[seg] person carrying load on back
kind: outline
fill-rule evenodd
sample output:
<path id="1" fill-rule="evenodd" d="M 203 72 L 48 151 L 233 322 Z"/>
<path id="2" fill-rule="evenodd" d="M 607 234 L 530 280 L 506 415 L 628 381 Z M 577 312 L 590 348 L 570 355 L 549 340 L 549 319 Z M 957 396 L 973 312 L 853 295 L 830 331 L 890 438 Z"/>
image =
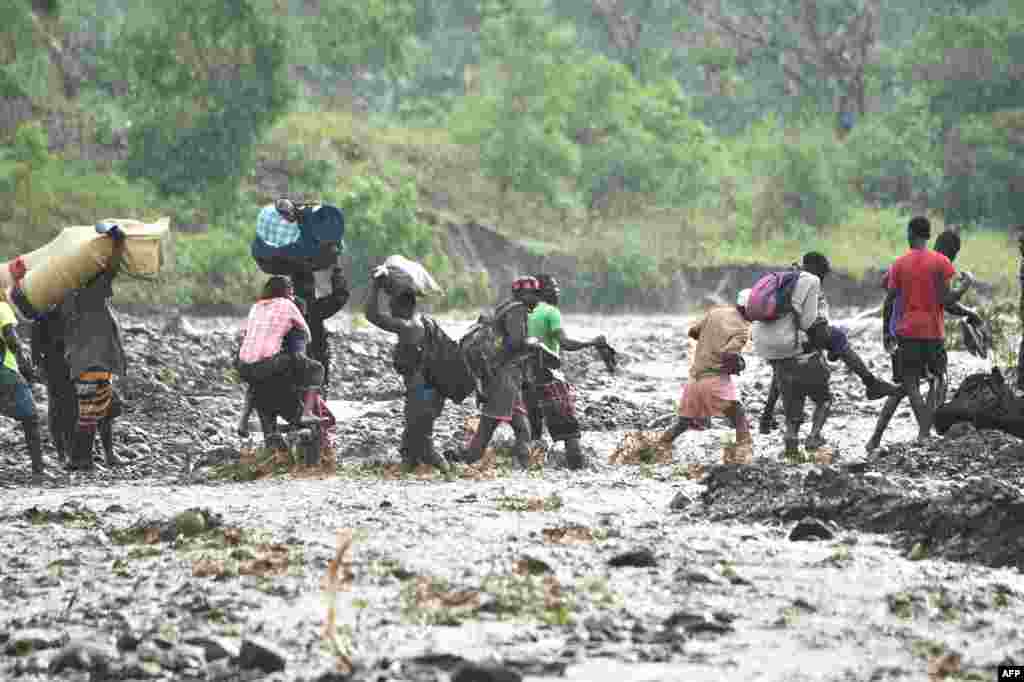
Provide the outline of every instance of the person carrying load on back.
<path id="1" fill-rule="evenodd" d="M 48 406 L 47 419 L 50 433 L 59 461 L 69 463 L 77 416 L 77 401 L 66 354 L 64 321 L 60 313 L 60 306 L 56 306 L 34 321 L 32 328 L 31 348 L 33 364 L 40 369 L 46 382 Z"/>
<path id="2" fill-rule="evenodd" d="M 539 302 L 540 283 L 534 277 L 519 277 L 512 283 L 513 298 L 498 305 L 491 317 L 481 321 L 481 329 L 491 332 L 494 336 L 480 335 L 492 346 L 484 352 L 483 368 L 476 360 L 467 360 L 471 366 L 477 366 L 476 371 L 480 378 L 483 397 L 479 426 L 467 448 L 455 456 L 460 461 L 472 464 L 481 459 L 499 424 L 508 423 L 514 432 L 513 465 L 519 469 L 527 469 L 529 462 L 530 426 L 523 397 L 523 386 L 526 379 L 526 363 L 530 356 L 541 352 L 539 340 L 528 336 L 528 317 Z M 460 343 L 465 349 L 469 331 Z"/>
<path id="3" fill-rule="evenodd" d="M 818 307 L 818 317 L 806 332 L 807 339 L 803 344 L 803 349 L 808 352 L 815 351 L 826 352 L 829 361 L 841 360 L 850 372 L 856 375 L 864 385 L 867 400 L 875 400 L 900 393 L 899 387 L 876 376 L 850 344 L 846 330 L 830 324 L 828 305 L 824 294 L 819 292 Z M 803 256 L 801 269 L 818 277 L 820 282 L 824 282 L 831 271 L 830 263 L 824 255 L 816 252 L 808 252 Z M 759 427 L 762 434 L 770 433 L 775 427 L 773 415 L 776 403 L 779 397 L 779 387 L 773 379 L 766 402 L 761 415 Z"/>
<path id="4" fill-rule="evenodd" d="M 387 265 L 380 265 L 371 272 L 371 287 L 365 309 L 366 320 L 381 329 L 396 334 L 398 338 L 393 353 L 393 366 L 403 379 L 406 392 L 404 410 L 405 425 L 402 436 L 401 457 L 403 469 L 409 471 L 422 464 L 433 466 L 445 473 L 449 470 L 448 461 L 434 448 L 433 439 L 434 423 L 443 410 L 445 397 L 434 382 L 428 364 L 436 336 L 431 333 L 436 323 L 417 311 L 417 294 L 415 290 L 393 281 Z M 380 293 L 389 293 L 389 312 L 381 308 Z"/>
<path id="5" fill-rule="evenodd" d="M 920 379 L 930 372 L 938 377 L 945 377 L 946 368 L 944 315 L 946 306 L 956 303 L 972 284 L 974 280 L 965 272 L 963 288 L 953 289 L 950 285 L 956 272 L 950 259 L 944 254 L 928 249 L 927 242 L 931 235 L 930 221 L 919 215 L 909 222 L 907 231 L 910 250 L 898 259 L 889 269 L 887 297 L 883 306 L 883 330 L 886 348 L 895 350 L 894 362 L 904 390 L 909 399 L 919 427 L 918 440 L 924 440 L 930 437 L 937 402 L 940 397 L 934 394 L 929 402 L 921 396 Z M 900 318 L 895 328 L 895 335 L 890 332 L 893 304 L 898 296 L 901 302 Z"/>
<path id="6" fill-rule="evenodd" d="M 553 441 L 563 441 L 565 445 L 566 466 L 570 469 L 582 469 L 586 464 L 580 445 L 581 434 L 575 406 L 575 389 L 557 370 L 540 363 L 533 369 L 529 384 L 524 394 L 528 412 L 532 436 L 538 438 L 546 424 Z M 614 353 L 603 335 L 586 341 L 570 338 L 562 325 L 561 313 L 558 307 L 561 290 L 557 280 L 553 275 L 541 273 L 534 276 L 540 284 L 540 301 L 530 314 L 528 320 L 528 336 L 536 338 L 557 358 L 561 350 L 576 351 L 588 348 L 597 348 L 604 358 L 614 358 Z M 609 363 L 610 370 L 615 365 Z"/>
<path id="7" fill-rule="evenodd" d="M 244 336 L 238 357 L 238 368 L 241 379 L 251 385 L 272 386 L 279 397 L 297 390 L 302 391 L 302 411 L 298 418 L 303 422 L 320 422 L 316 411 L 323 374 L 323 366 L 306 355 L 303 349 L 310 336 L 309 328 L 294 301 L 294 292 L 290 278 L 278 274 L 269 278 L 264 287 L 261 298 L 251 308 L 247 319 Z M 286 337 L 294 331 L 299 337 L 286 343 Z"/>
<path id="8" fill-rule="evenodd" d="M 0 301 L 0 334 L 3 344 L 3 357 L 0 366 L 0 413 L 20 422 L 24 433 L 30 459 L 33 481 L 39 483 L 44 471 L 44 463 L 42 457 L 39 422 L 31 388 L 28 382 L 34 379 L 34 370 L 29 357 L 22 346 L 17 334 L 18 321 L 12 305 L 5 301 Z"/>
<path id="9" fill-rule="evenodd" d="M 311 335 L 307 350 L 308 354 L 324 366 L 324 386 L 328 385 L 330 377 L 330 352 L 328 340 L 329 335 L 324 322 L 339 312 L 349 300 L 350 294 L 347 282 L 340 267 L 336 265 L 331 269 L 331 292 L 325 296 L 317 297 L 315 280 L 311 271 L 299 271 L 292 277 L 296 296 L 304 305 L 304 315 L 310 330 Z"/>
<path id="10" fill-rule="evenodd" d="M 323 322 L 338 312 L 349 299 L 348 285 L 339 266 L 334 266 L 331 275 L 331 292 L 326 296 L 316 298 L 314 277 L 310 271 L 297 271 L 292 279 L 297 303 L 306 321 L 310 334 L 310 340 L 300 349 L 297 337 L 290 347 L 291 352 L 303 351 L 323 366 L 324 374 L 322 385 L 325 391 L 329 381 L 330 356 L 327 331 Z M 248 425 L 253 403 L 253 389 L 251 384 L 247 390 L 243 411 L 238 424 L 238 435 L 244 438 L 248 436 Z M 286 336 L 286 347 L 291 339 Z M 293 330 L 292 334 L 296 334 L 298 330 Z"/>
<path id="11" fill-rule="evenodd" d="M 77 400 L 77 423 L 71 439 L 71 469 L 88 471 L 94 469 L 93 450 L 97 432 L 104 450 L 106 466 L 115 466 L 119 463 L 113 451 L 113 420 L 122 414 L 122 402 L 113 384 L 114 377 L 125 375 L 127 365 L 120 327 L 109 303 L 113 295 L 112 283 L 121 268 L 124 240 L 116 240 L 114 247 L 112 267 L 98 275 L 87 285 L 69 293 L 59 307 L 59 314 L 63 322 L 65 350 L 70 377 L 74 383 Z"/>
<path id="12" fill-rule="evenodd" d="M 773 367 L 773 384 L 777 385 L 785 413 L 786 425 L 784 457 L 799 455 L 799 430 L 804 420 L 804 408 L 807 398 L 811 398 L 815 405 L 811 431 L 805 443 L 808 448 L 814 449 L 824 444 L 821 432 L 830 410 L 832 397 L 829 387 L 829 369 L 817 349 L 804 350 L 800 332 L 807 332 L 820 319 L 820 276 L 795 266 L 789 272 L 768 274 L 754 286 L 747 307 L 747 317 L 753 321 L 751 332 L 756 353 Z M 777 287 L 766 287 L 762 284 L 768 276 L 777 279 Z"/>
<path id="13" fill-rule="evenodd" d="M 947 366 L 948 361 L 943 347 L 941 355 L 935 363 L 925 369 L 923 377 L 928 379 L 929 385 L 927 402 L 934 411 L 945 402 L 948 381 Z M 894 381 L 902 382 L 900 369 L 894 341 L 898 332 L 902 309 L 899 294 L 887 304 L 889 321 L 882 338 L 890 338 L 888 349 L 892 357 L 892 371 Z M 871 452 L 879 447 L 885 431 L 906 393 L 902 390 L 898 393 L 888 398 L 879 415 L 874 432 L 865 447 L 866 451 Z M 961 250 L 961 239 L 955 231 L 945 229 L 935 240 L 933 250 L 947 257 L 953 263 Z M 944 306 L 946 314 L 964 318 L 977 329 L 984 324 L 977 312 L 965 306 L 958 301 L 953 301 Z M 889 270 L 886 270 L 882 286 L 888 290 Z M 964 282 L 973 281 L 973 277 L 963 270 Z"/>
<path id="14" fill-rule="evenodd" d="M 660 435 L 661 442 L 672 443 L 688 429 L 704 429 L 711 417 L 724 417 L 732 423 L 736 432 L 736 454 L 745 462 L 752 456 L 752 439 L 748 422 L 731 375 L 741 374 L 746 365 L 741 354 L 750 337 L 750 323 L 746 316 L 750 290 L 740 291 L 735 305 L 722 305 L 711 308 L 702 319 L 689 329 L 688 336 L 697 341 L 697 348 L 679 406 L 679 416 L 674 426 Z"/>

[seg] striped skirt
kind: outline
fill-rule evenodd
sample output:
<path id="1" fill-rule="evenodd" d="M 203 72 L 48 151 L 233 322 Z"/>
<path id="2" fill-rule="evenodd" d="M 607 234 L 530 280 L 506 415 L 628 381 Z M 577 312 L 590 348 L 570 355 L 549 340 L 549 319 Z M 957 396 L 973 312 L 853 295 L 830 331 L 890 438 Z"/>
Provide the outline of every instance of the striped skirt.
<path id="1" fill-rule="evenodd" d="M 78 429 L 89 431 L 95 430 L 100 420 L 115 416 L 114 412 L 115 398 L 111 382 L 112 372 L 100 370 L 87 370 L 79 375 L 75 383 L 78 405 Z"/>

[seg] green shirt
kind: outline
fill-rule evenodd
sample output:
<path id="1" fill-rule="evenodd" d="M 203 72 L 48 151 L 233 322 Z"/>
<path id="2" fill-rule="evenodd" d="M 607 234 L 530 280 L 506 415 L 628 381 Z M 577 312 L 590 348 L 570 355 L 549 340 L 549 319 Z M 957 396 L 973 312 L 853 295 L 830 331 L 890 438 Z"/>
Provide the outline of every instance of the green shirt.
<path id="1" fill-rule="evenodd" d="M 545 347 L 557 356 L 560 352 L 560 332 L 562 328 L 560 312 L 558 308 L 540 301 L 529 316 L 527 328 L 528 336 L 538 338 Z"/>

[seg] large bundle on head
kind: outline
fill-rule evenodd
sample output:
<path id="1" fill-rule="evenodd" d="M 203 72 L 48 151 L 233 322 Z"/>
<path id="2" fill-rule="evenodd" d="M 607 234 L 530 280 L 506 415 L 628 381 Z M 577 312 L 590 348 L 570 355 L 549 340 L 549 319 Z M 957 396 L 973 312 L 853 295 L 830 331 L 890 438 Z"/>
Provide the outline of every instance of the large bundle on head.
<path id="1" fill-rule="evenodd" d="M 418 296 L 426 297 L 443 295 L 443 291 L 436 281 L 423 266 L 400 255 L 392 255 L 387 258 L 383 264 L 388 272 L 389 291 L 394 294 L 410 290 Z"/>
<path id="2" fill-rule="evenodd" d="M 14 287 L 8 296 L 22 315 L 30 319 L 53 305 L 60 303 L 68 292 L 85 285 L 111 266 L 116 236 L 123 235 L 124 246 L 121 257 L 121 270 L 135 275 L 155 275 L 162 266 L 161 240 L 169 231 L 169 217 L 165 217 L 152 224 L 130 219 L 107 219 L 94 226 L 78 226 L 65 228 L 57 237 L 43 247 L 19 257 L 0 267 L 0 281 L 5 288 Z"/>
<path id="3" fill-rule="evenodd" d="M 296 220 L 288 222 L 275 206 L 266 206 L 260 214 L 256 235 L 251 245 L 251 254 L 262 271 L 271 275 L 292 275 L 300 271 L 310 272 L 328 269 L 337 264 L 339 256 L 344 249 L 344 216 L 340 209 L 334 206 L 317 204 L 303 205 L 299 204 L 288 214 Z"/>

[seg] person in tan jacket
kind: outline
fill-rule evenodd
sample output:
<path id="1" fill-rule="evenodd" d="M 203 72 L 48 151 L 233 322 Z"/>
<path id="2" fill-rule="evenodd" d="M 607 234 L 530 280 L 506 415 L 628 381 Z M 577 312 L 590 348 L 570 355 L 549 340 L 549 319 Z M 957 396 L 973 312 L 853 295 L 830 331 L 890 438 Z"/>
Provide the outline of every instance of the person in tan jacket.
<path id="1" fill-rule="evenodd" d="M 732 376 L 741 373 L 746 366 L 741 353 L 750 338 L 750 322 L 746 316 L 746 307 L 750 294 L 750 289 L 741 290 L 735 305 L 722 305 L 711 308 L 700 321 L 688 330 L 689 337 L 697 340 L 697 347 L 679 407 L 679 416 L 674 426 L 661 435 L 662 442 L 670 443 L 687 430 L 706 428 L 711 417 L 724 417 L 732 423 L 736 430 L 737 454 L 747 460 L 752 452 L 752 440 L 748 421 L 739 398 Z"/>

